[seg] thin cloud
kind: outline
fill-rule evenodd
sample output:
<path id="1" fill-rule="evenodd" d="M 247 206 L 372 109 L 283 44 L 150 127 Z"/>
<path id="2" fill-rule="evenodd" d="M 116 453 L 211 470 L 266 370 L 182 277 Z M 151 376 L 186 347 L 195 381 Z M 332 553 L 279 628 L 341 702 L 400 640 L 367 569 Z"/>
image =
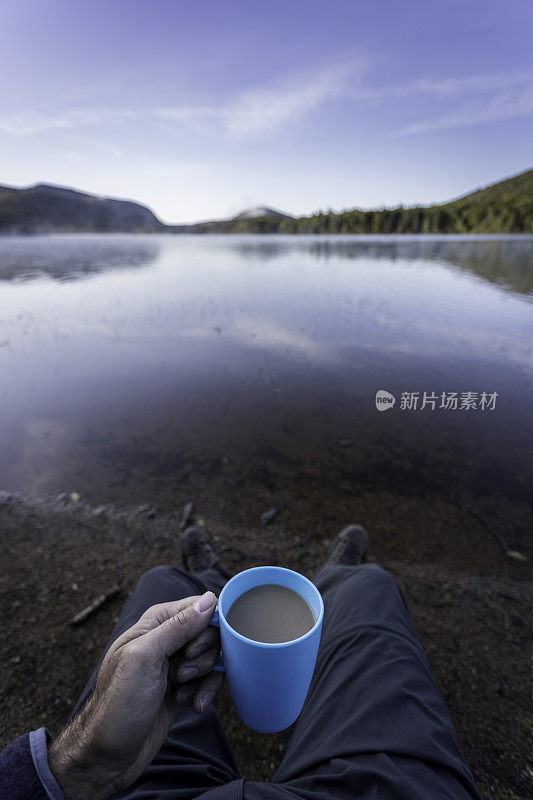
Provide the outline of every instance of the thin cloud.
<path id="1" fill-rule="evenodd" d="M 348 63 L 325 68 L 311 75 L 297 76 L 276 87 L 259 87 L 244 94 L 233 104 L 223 112 L 224 127 L 228 134 L 237 138 L 260 135 L 270 132 L 286 124 L 293 123 L 327 102 L 349 93 L 351 84 L 361 69 L 359 64 Z"/>
<path id="2" fill-rule="evenodd" d="M 184 126 L 203 133 L 221 132 L 231 139 L 242 139 L 260 136 L 297 121 L 325 103 L 349 92 L 351 82 L 361 69 L 360 63 L 343 63 L 321 68 L 315 72 L 291 76 L 280 84 L 255 87 L 220 106 L 176 106 L 155 108 L 143 110 L 119 109 L 68 110 L 60 113 L 46 114 L 30 113 L 4 117 L 0 120 L 0 130 L 10 134 L 31 136 L 50 131 L 57 131 L 88 127 L 103 124 L 124 123 L 143 119 L 168 122 Z"/>
<path id="3" fill-rule="evenodd" d="M 294 75 L 277 85 L 254 87 L 222 106 L 193 106 L 160 108 L 151 113 L 158 119 L 182 123 L 200 132 L 212 129 L 214 125 L 225 133 L 228 138 L 240 140 L 262 136 L 297 121 L 329 101 L 352 92 L 351 84 L 361 72 L 361 66 L 359 62 L 333 65 L 308 74 Z"/>
<path id="4" fill-rule="evenodd" d="M 390 94 L 404 95 L 409 94 L 425 93 L 442 96 L 450 96 L 472 92 L 492 91 L 531 83 L 533 77 L 532 72 L 516 71 L 514 72 L 485 74 L 479 75 L 455 77 L 444 79 L 420 79 L 404 86 L 391 87 Z"/>
<path id="5" fill-rule="evenodd" d="M 95 109 L 89 110 L 72 109 L 61 113 L 45 114 L 34 112 L 16 114 L 11 117 L 4 117 L 0 119 L 0 131 L 10 134 L 28 136 L 40 134 L 47 131 L 80 129 L 100 124 L 104 122 L 123 121 L 134 118 L 137 113 L 126 110 Z"/>
<path id="6" fill-rule="evenodd" d="M 362 60 L 353 59 L 327 65 L 311 71 L 294 74 L 275 84 L 256 86 L 220 105 L 191 105 L 160 107 L 138 110 L 123 108 L 68 109 L 47 114 L 35 112 L 0 117 L 0 131 L 13 135 L 30 136 L 48 132 L 75 131 L 103 126 L 124 125 L 136 121 L 146 121 L 165 126 L 169 130 L 188 129 L 201 136 L 222 136 L 231 142 L 263 137 L 306 118 L 328 103 L 343 98 L 348 102 L 372 106 L 395 99 L 428 96 L 438 103 L 457 101 L 455 107 L 434 117 L 412 122 L 391 135 L 405 136 L 441 129 L 475 125 L 533 114 L 533 74 L 529 72 L 510 72 L 434 79 L 423 78 L 403 84 L 370 87 L 364 85 L 363 78 L 366 66 Z"/>
<path id="7" fill-rule="evenodd" d="M 461 79 L 451 79 L 447 81 L 420 81 L 413 85 L 413 91 L 425 91 L 435 95 L 443 94 L 447 96 L 467 95 L 476 92 L 474 99 L 464 99 L 454 108 L 432 119 L 425 119 L 406 126 L 396 133 L 401 136 L 422 133 L 436 130 L 470 126 L 511 119 L 533 114 L 533 75 L 529 73 L 492 74 Z"/>
<path id="8" fill-rule="evenodd" d="M 10 134 L 17 135 L 29 136 L 52 130 L 66 129 L 74 127 L 73 119 L 68 116 L 53 115 L 49 116 L 35 113 L 20 114 L 0 119 L 0 131 Z"/>

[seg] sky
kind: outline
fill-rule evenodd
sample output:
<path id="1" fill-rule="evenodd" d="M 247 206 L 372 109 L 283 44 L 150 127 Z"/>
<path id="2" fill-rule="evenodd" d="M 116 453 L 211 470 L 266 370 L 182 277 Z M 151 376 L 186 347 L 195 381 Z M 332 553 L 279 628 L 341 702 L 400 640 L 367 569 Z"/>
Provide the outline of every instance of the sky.
<path id="1" fill-rule="evenodd" d="M 0 184 L 24 186 L 43 182 L 69 186 L 93 193 L 133 199 L 148 205 L 165 222 L 175 223 L 229 217 L 250 206 L 268 205 L 299 216 L 322 209 L 365 208 L 442 202 L 533 166 L 533 4 L 519 0 L 374 0 L 269 0 L 46 0 L 2 0 L 0 15 Z"/>

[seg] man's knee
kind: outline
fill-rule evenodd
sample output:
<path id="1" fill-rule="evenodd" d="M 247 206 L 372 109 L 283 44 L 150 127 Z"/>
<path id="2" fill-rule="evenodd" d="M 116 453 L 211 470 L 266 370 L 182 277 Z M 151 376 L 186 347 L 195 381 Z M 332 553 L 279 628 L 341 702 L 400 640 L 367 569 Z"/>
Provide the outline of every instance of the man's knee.
<path id="1" fill-rule="evenodd" d="M 342 617 L 347 614 L 360 622 L 381 619 L 404 629 L 406 626 L 412 634 L 412 622 L 400 588 L 392 576 L 377 564 L 371 563 L 348 568 L 337 577 L 337 586 L 333 581 L 325 597 L 326 606 L 331 619 L 338 614 Z"/>
<path id="2" fill-rule="evenodd" d="M 138 582 L 142 584 L 162 581 L 174 577 L 177 571 L 175 567 L 168 565 L 159 565 L 144 572 L 141 576 Z"/>
<path id="3" fill-rule="evenodd" d="M 383 586 L 384 590 L 392 588 L 398 588 L 395 579 L 382 567 L 375 563 L 367 563 L 362 565 L 361 566 L 361 570 L 366 577 L 374 583 Z"/>
<path id="4" fill-rule="evenodd" d="M 395 580 L 388 572 L 374 562 L 360 565 L 346 576 L 343 582 L 343 586 L 347 593 L 371 593 L 374 595 L 383 596 L 399 593 L 399 588 Z"/>
<path id="5" fill-rule="evenodd" d="M 169 599 L 174 599 L 204 592 L 201 586 L 196 578 L 182 568 L 169 565 L 160 565 L 150 569 L 143 573 L 138 581 L 136 589 L 142 593 L 156 594 L 162 592 L 169 593 Z"/>
<path id="6" fill-rule="evenodd" d="M 181 568 L 168 565 L 159 565 L 148 570 L 142 574 L 137 584 L 137 589 L 143 591 L 148 591 L 152 590 L 156 587 L 160 588 L 164 587 L 168 587 L 175 591 L 182 587 L 190 594 L 197 593 L 195 582 L 191 578 L 190 574 Z"/>

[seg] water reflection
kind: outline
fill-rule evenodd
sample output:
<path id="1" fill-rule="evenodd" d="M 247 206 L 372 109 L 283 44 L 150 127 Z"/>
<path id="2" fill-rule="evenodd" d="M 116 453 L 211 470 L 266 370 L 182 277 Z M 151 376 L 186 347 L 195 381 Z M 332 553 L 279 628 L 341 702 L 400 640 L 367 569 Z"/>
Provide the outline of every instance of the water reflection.
<path id="1" fill-rule="evenodd" d="M 447 264 L 472 273 L 492 282 L 502 284 L 520 293 L 529 294 L 533 292 L 533 236 L 498 237 L 494 236 L 423 236 L 387 236 L 271 237 L 266 242 L 248 237 L 229 237 L 228 246 L 241 257 L 268 260 L 281 257 L 288 249 L 324 260 L 334 257 L 353 259 L 366 258 L 396 260 L 421 260 Z"/>
<path id="2" fill-rule="evenodd" d="M 351 517 L 362 518 L 378 527 L 380 545 L 395 553 L 398 525 L 408 528 L 418 557 L 437 558 L 448 522 L 454 518 L 454 545 L 449 552 L 483 563 L 490 555 L 486 541 L 475 541 L 465 510 L 471 507 L 497 521 L 514 548 L 524 551 L 531 510 L 533 424 L 533 314 L 530 299 L 532 238 L 421 239 L 162 236 L 49 237 L 0 240 L 0 269 L 5 279 L 0 288 L 0 487 L 46 493 L 76 490 L 96 503 L 150 500 L 170 509 L 188 500 L 246 526 L 255 523 L 266 506 L 277 505 L 289 530 L 322 537 Z M 404 392 L 498 392 L 495 411 L 400 410 L 399 397 Z M 384 388 L 399 398 L 395 408 L 385 413 L 376 412 L 374 394 Z"/>
<path id="3" fill-rule="evenodd" d="M 226 248 L 240 258 L 267 261 L 281 258 L 290 251 L 326 261 L 331 258 L 358 259 L 429 261 L 447 264 L 525 294 L 533 293 L 533 237 L 529 236 L 370 236 L 265 236 L 261 237 L 243 236 L 209 237 L 207 244 L 213 244 L 217 249 Z M 98 272 L 117 269 L 147 266 L 157 258 L 163 236 L 88 236 L 26 237 L 4 238 L 0 243 L 0 280 L 31 280 L 47 275 L 58 280 L 74 280 Z M 199 244 L 203 237 L 194 237 Z"/>
<path id="4" fill-rule="evenodd" d="M 25 281 L 37 279 L 47 276 L 59 281 L 72 281 L 100 272 L 112 270 L 147 266 L 156 258 L 159 251 L 159 244 L 157 240 L 138 240 L 134 237 L 109 237 L 88 235 L 83 237 L 77 236 L 37 237 L 7 237 L 0 240 L 0 281 Z"/>

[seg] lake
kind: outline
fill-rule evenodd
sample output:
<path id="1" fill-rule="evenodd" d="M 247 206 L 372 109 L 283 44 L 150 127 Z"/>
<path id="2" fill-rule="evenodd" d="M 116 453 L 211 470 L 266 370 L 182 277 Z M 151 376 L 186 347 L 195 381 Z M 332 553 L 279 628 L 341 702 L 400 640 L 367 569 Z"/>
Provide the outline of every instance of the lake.
<path id="1" fill-rule="evenodd" d="M 390 556 L 433 559 L 446 550 L 456 562 L 488 566 L 499 552 L 494 530 L 512 547 L 527 552 L 533 484 L 533 237 L 320 237 L 152 235 L 64 235 L 0 238 L 0 488 L 43 496 L 76 490 L 93 505 L 150 502 L 167 511 L 192 500 L 199 511 L 241 526 L 257 525 L 261 513 L 274 505 L 289 536 L 326 537 L 351 520 L 369 524 L 375 540 Z M 375 408 L 378 389 L 395 396 L 385 411 Z"/>

